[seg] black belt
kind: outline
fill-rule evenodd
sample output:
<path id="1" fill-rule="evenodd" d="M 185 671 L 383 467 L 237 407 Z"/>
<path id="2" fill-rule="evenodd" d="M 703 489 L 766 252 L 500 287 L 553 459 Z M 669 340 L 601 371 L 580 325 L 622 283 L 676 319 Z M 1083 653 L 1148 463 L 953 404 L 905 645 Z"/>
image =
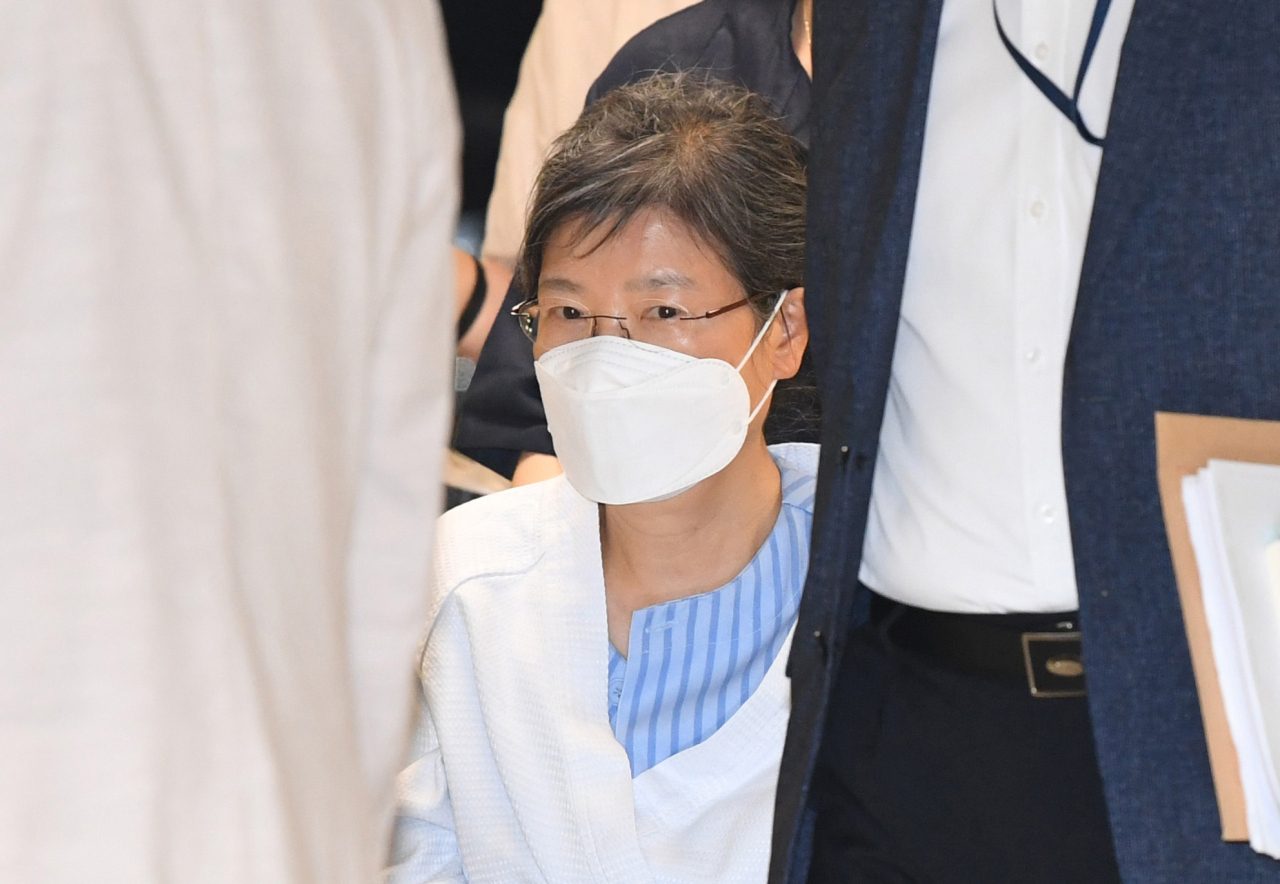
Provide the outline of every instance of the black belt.
<path id="1" fill-rule="evenodd" d="M 870 618 L 895 646 L 924 658 L 944 668 L 972 675 L 1013 680 L 1027 685 L 1032 696 L 1046 698 L 1085 696 L 1086 691 L 1077 612 L 1038 614 L 961 614 L 926 610 L 891 600 L 872 591 Z"/>

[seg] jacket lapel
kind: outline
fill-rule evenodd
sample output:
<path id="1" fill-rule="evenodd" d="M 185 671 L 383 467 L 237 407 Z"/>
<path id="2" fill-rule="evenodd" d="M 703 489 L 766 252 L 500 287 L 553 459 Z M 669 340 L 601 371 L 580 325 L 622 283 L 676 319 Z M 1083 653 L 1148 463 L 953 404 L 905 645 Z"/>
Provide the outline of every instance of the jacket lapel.
<path id="1" fill-rule="evenodd" d="M 791 705 L 789 682 L 784 673 L 786 657 L 794 637 L 794 626 L 761 683 L 744 704 L 713 734 L 701 743 L 683 750 L 642 773 L 633 780 L 639 831 L 642 837 L 661 836 L 666 831 L 684 829 L 706 813 L 709 803 L 739 787 L 764 778 L 771 782 L 775 777 Z"/>
<path id="2" fill-rule="evenodd" d="M 608 637 L 597 505 L 579 496 L 562 477 L 547 483 L 542 524 L 544 555 L 523 582 L 522 622 L 538 623 L 538 629 L 511 638 L 515 642 L 536 641 L 546 662 L 546 671 L 537 674 L 539 692 L 545 695 L 547 720 L 533 723 L 533 730 L 556 743 L 574 826 L 593 858 L 600 882 L 653 884 L 637 835 L 630 767 L 625 751 L 615 738 L 609 723 L 607 701 Z"/>
<path id="3" fill-rule="evenodd" d="M 1198 92 L 1197 79 L 1205 74 L 1190 63 L 1191 42 L 1184 37 L 1195 30 L 1194 21 L 1183 21 L 1186 4 L 1136 1 L 1124 43 L 1111 110 L 1081 276 L 1076 314 L 1089 309 L 1092 296 L 1120 241 L 1133 237 L 1132 219 L 1142 211 L 1144 201 L 1158 191 L 1152 181 L 1166 165 L 1162 161 L 1177 138 L 1179 113 Z M 1170 102 L 1171 91 L 1178 97 Z"/>

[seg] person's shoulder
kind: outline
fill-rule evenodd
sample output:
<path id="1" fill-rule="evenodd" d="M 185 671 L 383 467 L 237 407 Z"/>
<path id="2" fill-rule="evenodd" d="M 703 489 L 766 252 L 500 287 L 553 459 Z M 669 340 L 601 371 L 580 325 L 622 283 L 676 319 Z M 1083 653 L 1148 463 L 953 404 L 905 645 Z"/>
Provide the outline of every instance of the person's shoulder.
<path id="1" fill-rule="evenodd" d="M 729 10 L 728 0 L 704 0 L 663 18 L 641 31 L 621 47 L 589 90 L 588 105 L 605 93 L 659 71 L 678 71 L 705 67 L 709 47 L 718 32 L 726 26 Z"/>
<path id="2" fill-rule="evenodd" d="M 821 446 L 815 443 L 801 442 L 790 442 L 773 444 L 769 446 L 769 451 L 781 470 L 796 475 L 804 475 L 816 478 L 817 473 Z"/>
<path id="3" fill-rule="evenodd" d="M 441 515 L 436 525 L 435 552 L 436 587 L 443 594 L 474 578 L 502 574 L 516 574 L 529 570 L 537 561 L 545 547 L 542 536 L 548 508 L 554 504 L 560 482 L 552 480 L 494 493 L 463 504 Z"/>
<path id="4" fill-rule="evenodd" d="M 542 592 L 538 574 L 548 561 L 572 569 L 585 546 L 578 541 L 587 536 L 598 542 L 598 506 L 579 495 L 562 475 L 549 480 L 498 492 L 469 502 L 444 513 L 437 522 L 433 563 L 433 577 L 427 622 L 429 635 L 435 634 L 435 626 L 443 610 L 459 604 L 501 605 L 530 602 L 529 594 Z"/>

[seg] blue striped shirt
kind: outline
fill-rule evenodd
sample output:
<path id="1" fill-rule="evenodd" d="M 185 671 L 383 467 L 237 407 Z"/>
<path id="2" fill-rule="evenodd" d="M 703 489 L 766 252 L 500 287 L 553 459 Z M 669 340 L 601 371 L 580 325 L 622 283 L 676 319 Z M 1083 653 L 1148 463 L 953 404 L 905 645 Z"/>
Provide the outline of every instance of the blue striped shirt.
<path id="1" fill-rule="evenodd" d="M 609 715 L 615 735 L 626 749 L 634 776 L 711 736 L 744 704 L 763 679 L 795 621 L 807 569 L 816 483 L 814 476 L 796 470 L 775 453 L 782 479 L 782 505 L 776 525 L 756 556 L 732 582 L 718 589 L 633 612 L 629 637 L 630 660 L 609 645 Z"/>

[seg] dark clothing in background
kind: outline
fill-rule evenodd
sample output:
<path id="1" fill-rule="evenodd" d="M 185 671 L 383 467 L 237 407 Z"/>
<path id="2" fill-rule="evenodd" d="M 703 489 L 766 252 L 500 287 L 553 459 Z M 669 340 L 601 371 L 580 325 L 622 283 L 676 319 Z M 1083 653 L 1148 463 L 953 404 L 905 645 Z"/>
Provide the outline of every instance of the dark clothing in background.
<path id="1" fill-rule="evenodd" d="M 794 137 L 807 147 L 809 142 L 810 79 L 794 53 L 792 42 L 792 18 L 796 0 L 706 0 L 656 22 L 626 43 L 618 52 L 588 93 L 587 106 L 616 87 L 637 81 L 654 72 L 701 71 L 745 87 L 767 99 Z"/>
<path id="2" fill-rule="evenodd" d="M 635 82 L 656 71 L 700 71 L 744 86 L 767 99 L 799 142 L 808 145 L 810 80 L 794 53 L 791 40 L 792 0 L 708 0 L 658 21 L 625 44 L 591 88 L 587 105 L 614 88 Z M 509 313 L 527 295 L 513 284 L 480 356 L 475 373 L 460 410 L 453 447 L 509 477 L 521 452 L 554 453 L 533 368 L 532 346 Z M 778 385 L 764 432 L 769 442 L 817 441 L 817 400 L 808 359 L 795 379 Z"/>
<path id="3" fill-rule="evenodd" d="M 1157 491 L 1153 416 L 1156 410 L 1280 420 L 1280 89 L 1280 5 L 1273 0 L 1138 0 L 1128 29 L 1117 80 L 1065 368 L 1062 445 L 1093 731 L 1119 868 L 1125 884 L 1280 882 L 1280 864 L 1240 844 L 1223 843 L 1194 681 Z M 829 770 L 814 772 L 828 718 L 874 716 L 875 706 L 835 694 L 838 673 L 869 608 L 869 595 L 856 589 L 902 294 L 942 0 L 866 0 L 816 4 L 807 284 L 811 341 L 825 421 L 810 569 L 790 661 L 793 707 L 777 796 L 771 882 L 805 881 L 821 797 L 836 781 Z"/>

